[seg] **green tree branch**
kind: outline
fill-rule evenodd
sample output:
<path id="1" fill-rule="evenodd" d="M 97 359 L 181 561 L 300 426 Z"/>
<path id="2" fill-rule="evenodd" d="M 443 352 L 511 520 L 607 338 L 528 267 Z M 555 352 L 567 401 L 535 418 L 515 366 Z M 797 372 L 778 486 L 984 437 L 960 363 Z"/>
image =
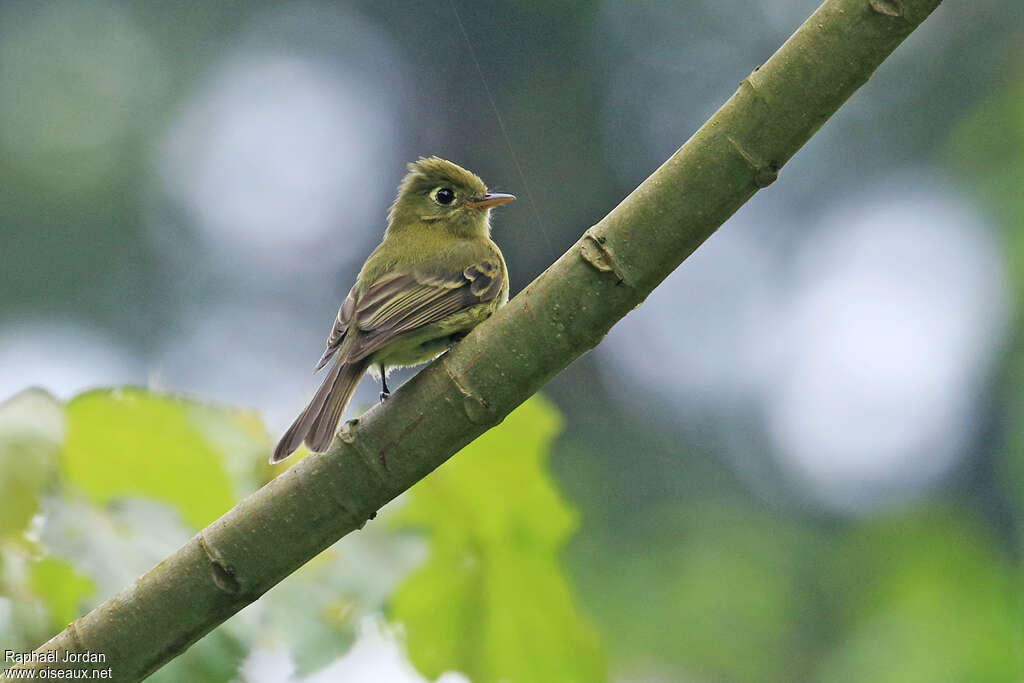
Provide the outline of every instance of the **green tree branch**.
<path id="1" fill-rule="evenodd" d="M 495 424 L 581 354 L 595 346 L 615 323 L 638 304 L 757 190 L 774 182 L 780 168 L 937 6 L 941 0 L 827 0 L 766 63 L 743 80 L 737 92 L 664 164 L 520 294 L 449 353 L 411 379 L 388 402 L 347 423 L 329 453 L 308 457 L 250 496 L 132 584 L 73 623 L 35 652 L 63 660 L 65 653 L 104 653 L 107 662 L 79 666 L 111 669 L 116 680 L 141 680 L 346 534 L 361 527 L 379 509 Z M 68 669 L 68 664 L 33 662 L 23 668 Z"/>

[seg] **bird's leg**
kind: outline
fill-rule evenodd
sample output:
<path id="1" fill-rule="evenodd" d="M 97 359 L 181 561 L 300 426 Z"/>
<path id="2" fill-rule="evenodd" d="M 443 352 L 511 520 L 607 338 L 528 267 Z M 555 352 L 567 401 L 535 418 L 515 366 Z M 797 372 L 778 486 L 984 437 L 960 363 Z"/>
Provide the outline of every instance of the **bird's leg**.
<path id="1" fill-rule="evenodd" d="M 448 340 L 447 347 L 444 352 L 445 354 L 450 353 L 454 346 L 468 335 L 468 332 L 459 332 L 449 336 Z"/>
<path id="2" fill-rule="evenodd" d="M 387 385 L 386 381 L 385 368 L 383 364 L 379 364 L 380 372 L 382 389 L 380 395 L 380 402 L 383 403 L 386 399 L 390 397 L 390 390 Z"/>

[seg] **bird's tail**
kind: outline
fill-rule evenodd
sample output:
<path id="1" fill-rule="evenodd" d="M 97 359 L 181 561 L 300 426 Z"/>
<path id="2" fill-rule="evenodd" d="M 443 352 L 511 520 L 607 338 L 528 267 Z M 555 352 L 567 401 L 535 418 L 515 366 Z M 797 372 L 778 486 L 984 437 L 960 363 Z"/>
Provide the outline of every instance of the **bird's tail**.
<path id="1" fill-rule="evenodd" d="M 321 452 L 327 449 L 334 437 L 339 420 L 353 393 L 368 366 L 366 360 L 348 364 L 338 359 L 310 402 L 281 438 L 275 449 L 270 462 L 275 463 L 285 459 L 304 442 L 313 452 Z"/>

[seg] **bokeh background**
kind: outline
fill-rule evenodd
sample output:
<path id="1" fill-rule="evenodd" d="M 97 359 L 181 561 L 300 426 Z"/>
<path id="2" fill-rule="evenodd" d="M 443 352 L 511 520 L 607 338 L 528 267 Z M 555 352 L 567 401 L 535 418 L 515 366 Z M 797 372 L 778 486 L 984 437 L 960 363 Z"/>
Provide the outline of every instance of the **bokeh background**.
<path id="1" fill-rule="evenodd" d="M 1020 564 L 1024 506 L 1024 335 L 1024 13 L 1018 0 L 987 3 L 945 3 L 781 172 L 608 337 L 543 389 L 562 422 L 546 465 L 577 526 L 560 557 L 579 615 L 595 630 L 610 681 L 1009 681 L 1024 678 L 1024 570 Z M 509 263 L 514 295 L 674 151 L 817 6 L 814 0 L 646 2 L 147 2 L 0 1 L 0 400 L 37 385 L 64 401 L 87 389 L 132 384 L 252 411 L 263 419 L 266 445 L 285 427 L 316 385 L 309 371 L 356 271 L 383 232 L 385 211 L 409 160 L 433 153 L 459 162 L 520 200 L 495 212 L 495 236 Z M 303 652 L 254 633 L 221 637 L 231 665 L 196 680 L 315 680 L 422 680 L 406 659 L 402 633 L 363 619 L 352 651 L 329 647 L 308 665 Z M 0 591 L 0 635 L 22 644 L 53 631 L 20 614 L 11 576 L 18 551 L 6 545 L 7 591 Z M 422 551 L 390 539 L 357 557 L 367 575 L 422 561 Z M 71 617 L 131 580 L 86 562 L 90 590 L 73 591 L 64 613 Z M 133 556 L 144 570 L 165 548 L 146 556 L 131 539 L 153 533 L 114 524 L 108 553 Z M 130 501 L 115 514 L 188 528 L 181 519 Z M 370 592 L 353 568 L 340 585 L 320 576 L 307 600 L 328 600 L 334 584 Z M 43 553 L 60 554 L 59 507 L 33 518 L 55 538 Z M 8 457 L 0 472 L 13 488 L 20 461 Z M 372 404 L 378 390 L 367 380 L 353 404 Z"/>

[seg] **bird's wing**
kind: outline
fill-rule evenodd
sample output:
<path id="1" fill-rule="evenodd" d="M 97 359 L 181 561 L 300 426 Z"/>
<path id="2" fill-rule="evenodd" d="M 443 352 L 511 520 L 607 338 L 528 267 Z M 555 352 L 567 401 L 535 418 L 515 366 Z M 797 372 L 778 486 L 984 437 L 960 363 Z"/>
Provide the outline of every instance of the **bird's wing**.
<path id="1" fill-rule="evenodd" d="M 327 343 L 327 348 L 316 369 L 322 368 L 338 351 L 350 331 L 358 332 L 344 353 L 346 363 L 361 360 L 381 348 L 386 342 L 403 333 L 438 322 L 457 312 L 492 300 L 499 295 L 504 281 L 503 266 L 499 260 L 485 259 L 452 275 L 425 275 L 418 273 L 386 273 L 359 292 L 355 286 L 342 305 Z"/>
<path id="2" fill-rule="evenodd" d="M 314 372 L 318 371 L 328 364 L 339 348 L 346 334 L 355 309 L 356 287 L 353 287 L 340 307 L 331 331 L 327 339 L 325 351 L 315 368 Z"/>

